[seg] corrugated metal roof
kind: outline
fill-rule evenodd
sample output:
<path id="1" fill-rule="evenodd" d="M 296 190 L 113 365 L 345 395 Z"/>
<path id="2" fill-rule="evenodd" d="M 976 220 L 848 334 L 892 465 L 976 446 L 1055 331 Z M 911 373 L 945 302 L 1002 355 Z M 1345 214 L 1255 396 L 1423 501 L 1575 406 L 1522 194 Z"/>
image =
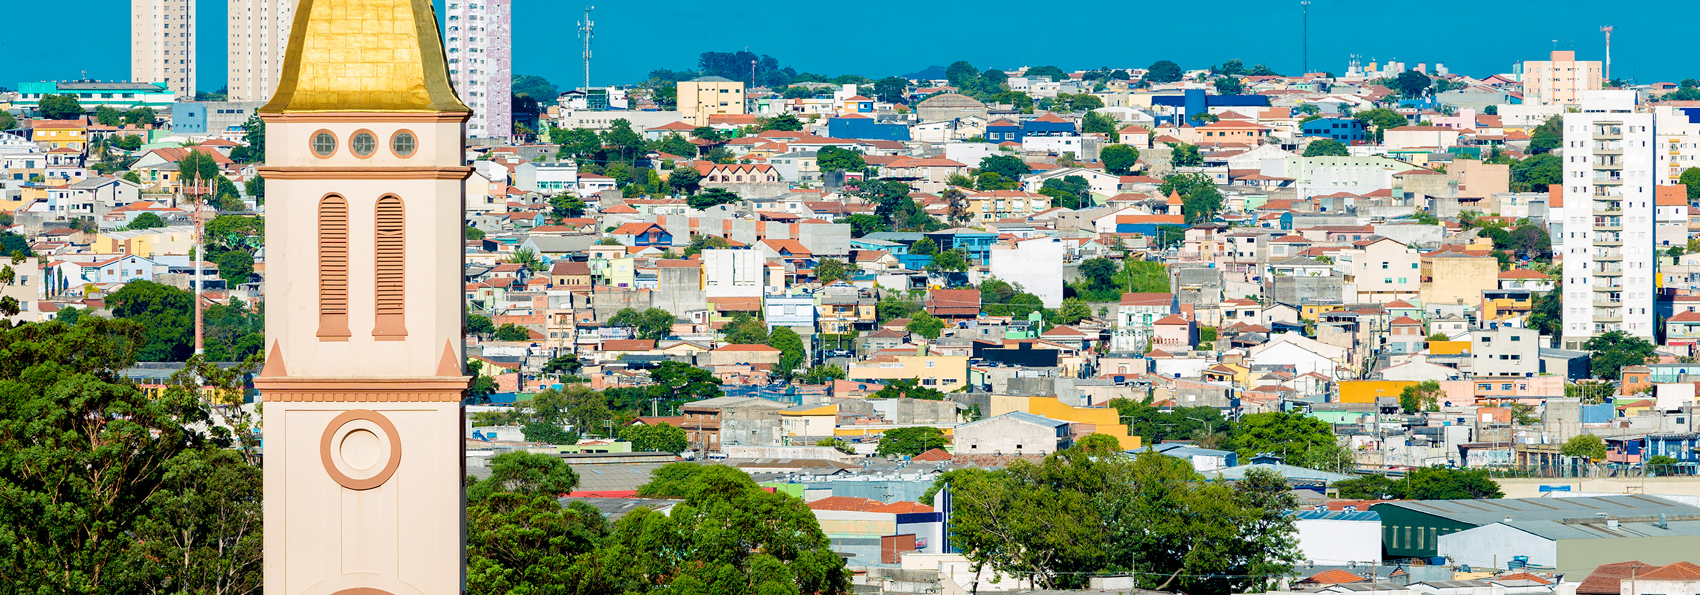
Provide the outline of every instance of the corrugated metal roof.
<path id="1" fill-rule="evenodd" d="M 1436 500 L 1389 502 L 1376 505 L 1402 508 L 1462 523 L 1480 526 L 1500 522 L 1509 517 L 1515 521 L 1556 521 L 1561 519 L 1594 517 L 1601 513 L 1616 516 L 1700 513 L 1700 508 L 1652 496 L 1636 495 L 1573 498 L 1540 498 L 1473 500 Z"/>
<path id="2" fill-rule="evenodd" d="M 1309 510 L 1299 510 L 1293 513 L 1295 517 L 1301 520 L 1330 520 L 1353 521 L 1380 522 L 1380 517 L 1378 513 L 1370 511 L 1337 511 L 1308 509 Z"/>

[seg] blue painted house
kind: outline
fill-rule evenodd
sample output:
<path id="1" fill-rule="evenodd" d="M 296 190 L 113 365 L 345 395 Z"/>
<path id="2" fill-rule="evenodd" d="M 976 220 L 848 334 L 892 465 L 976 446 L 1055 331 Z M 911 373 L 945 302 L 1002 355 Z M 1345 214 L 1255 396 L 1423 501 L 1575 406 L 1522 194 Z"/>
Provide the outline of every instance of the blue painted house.
<path id="1" fill-rule="evenodd" d="M 986 139 L 995 144 L 1006 142 L 1012 142 L 1021 143 L 1023 132 L 1022 125 L 1007 119 L 1000 119 L 987 124 Z"/>
<path id="2" fill-rule="evenodd" d="M 655 246 L 669 249 L 673 244 L 673 235 L 664 228 L 653 222 L 631 222 L 623 225 L 609 234 L 625 245 L 642 247 Z"/>
<path id="3" fill-rule="evenodd" d="M 1352 118 L 1320 118 L 1302 124 L 1302 136 L 1329 138 L 1347 144 L 1366 141 L 1366 126 L 1362 121 Z"/>
<path id="4" fill-rule="evenodd" d="M 1188 89 L 1179 95 L 1160 95 L 1152 97 L 1152 105 L 1170 108 L 1170 113 L 1157 117 L 1160 122 L 1173 122 L 1177 116 L 1181 122 L 1190 122 L 1192 116 L 1208 112 L 1210 107 L 1268 107 L 1270 97 L 1263 95 L 1222 95 L 1208 94 L 1202 89 Z"/>
<path id="5" fill-rule="evenodd" d="M 1051 113 L 1046 113 L 1037 118 L 1022 122 L 1022 137 L 1033 136 L 1072 136 L 1076 134 L 1076 129 L 1073 122 L 1059 117 Z"/>
<path id="6" fill-rule="evenodd" d="M 924 234 L 935 242 L 941 252 L 959 248 L 964 250 L 970 263 L 976 265 L 988 265 L 991 246 L 996 242 L 997 237 L 996 233 L 964 228 L 955 228 Z"/>

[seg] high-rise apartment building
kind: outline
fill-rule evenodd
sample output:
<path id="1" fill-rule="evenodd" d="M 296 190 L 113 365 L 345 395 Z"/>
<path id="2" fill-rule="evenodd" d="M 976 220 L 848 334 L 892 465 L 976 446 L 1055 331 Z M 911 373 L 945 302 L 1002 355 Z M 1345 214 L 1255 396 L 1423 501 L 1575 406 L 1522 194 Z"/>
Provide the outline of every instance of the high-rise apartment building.
<path id="1" fill-rule="evenodd" d="M 228 0 L 228 37 L 227 60 L 229 101 L 268 101 L 275 90 L 297 0 Z"/>
<path id="2" fill-rule="evenodd" d="M 717 76 L 706 76 L 691 80 L 677 83 L 677 108 L 684 122 L 696 126 L 708 126 L 709 115 L 722 114 L 744 114 L 746 109 L 744 83 Z"/>
<path id="3" fill-rule="evenodd" d="M 1526 103 L 1540 105 L 1569 105 L 1578 102 L 1582 92 L 1602 89 L 1602 61 L 1576 61 L 1574 51 L 1552 51 L 1548 61 L 1523 61 L 1522 81 Z"/>
<path id="4" fill-rule="evenodd" d="M 512 134 L 511 0 L 448 0 L 446 29 L 448 68 L 456 93 L 474 112 L 467 126 L 467 136 L 477 138 L 507 138 Z"/>
<path id="5" fill-rule="evenodd" d="M 1649 339 L 1654 336 L 1655 199 L 1657 182 L 1654 113 L 1636 112 L 1637 91 L 1581 91 L 1578 111 L 1564 114 L 1562 238 L 1563 254 L 1563 348 L 1578 349 L 1591 337 L 1614 330 Z"/>
<path id="6" fill-rule="evenodd" d="M 195 53 L 196 0 L 132 0 L 132 24 L 131 81 L 136 82 L 150 82 L 163 83 L 180 98 L 193 98 L 197 89 Z"/>

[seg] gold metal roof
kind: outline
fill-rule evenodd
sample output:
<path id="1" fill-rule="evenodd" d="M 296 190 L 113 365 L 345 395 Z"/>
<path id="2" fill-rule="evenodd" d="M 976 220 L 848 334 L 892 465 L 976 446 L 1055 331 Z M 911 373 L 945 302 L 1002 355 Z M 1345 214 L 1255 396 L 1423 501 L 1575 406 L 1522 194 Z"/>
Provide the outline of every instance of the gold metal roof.
<path id="1" fill-rule="evenodd" d="M 299 0 L 277 91 L 261 113 L 378 112 L 426 113 L 471 112 L 454 94 L 448 74 L 438 23 L 431 0 Z"/>

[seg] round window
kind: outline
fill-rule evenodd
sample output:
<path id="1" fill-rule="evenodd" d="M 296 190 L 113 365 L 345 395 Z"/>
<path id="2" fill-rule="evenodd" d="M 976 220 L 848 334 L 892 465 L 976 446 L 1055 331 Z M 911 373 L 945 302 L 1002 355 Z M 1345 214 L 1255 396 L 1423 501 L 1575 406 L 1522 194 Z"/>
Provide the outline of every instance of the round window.
<path id="1" fill-rule="evenodd" d="M 403 131 L 395 134 L 392 138 L 392 151 L 397 156 L 403 158 L 409 157 L 417 150 L 417 142 L 415 136 L 409 132 Z"/>
<path id="2" fill-rule="evenodd" d="M 358 157 L 369 157 L 376 151 L 376 140 L 374 135 L 369 132 L 362 131 L 355 134 L 351 140 L 351 149 Z"/>
<path id="3" fill-rule="evenodd" d="M 315 134 L 312 139 L 312 149 L 314 153 L 320 157 L 329 157 L 335 153 L 337 148 L 337 140 L 334 134 L 327 131 L 322 131 Z"/>

